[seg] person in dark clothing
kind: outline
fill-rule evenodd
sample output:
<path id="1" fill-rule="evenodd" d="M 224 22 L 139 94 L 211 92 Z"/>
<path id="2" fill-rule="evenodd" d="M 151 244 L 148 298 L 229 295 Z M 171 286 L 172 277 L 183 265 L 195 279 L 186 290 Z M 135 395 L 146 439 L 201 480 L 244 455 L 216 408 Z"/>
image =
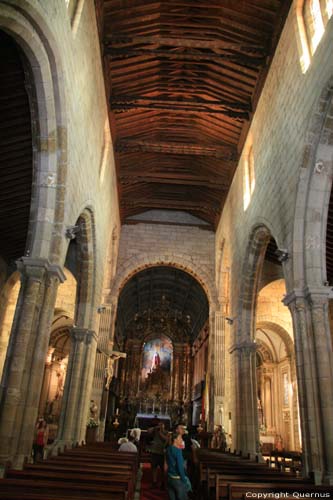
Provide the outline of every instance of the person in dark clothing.
<path id="1" fill-rule="evenodd" d="M 152 441 L 150 446 L 151 458 L 152 470 L 153 488 L 157 486 L 158 473 L 158 469 L 160 469 L 161 483 L 161 489 L 164 489 L 164 459 L 165 447 L 167 443 L 168 438 L 168 434 L 165 430 L 163 422 L 159 422 L 157 426 L 152 428 L 148 429 L 148 434 L 152 435 Z"/>

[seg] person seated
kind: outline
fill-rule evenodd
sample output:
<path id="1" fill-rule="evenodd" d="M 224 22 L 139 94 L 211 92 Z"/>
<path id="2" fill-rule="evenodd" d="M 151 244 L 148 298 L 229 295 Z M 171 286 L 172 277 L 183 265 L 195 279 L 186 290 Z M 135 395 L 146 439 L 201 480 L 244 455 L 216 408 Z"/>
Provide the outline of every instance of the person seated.
<path id="1" fill-rule="evenodd" d="M 134 443 L 134 437 L 130 435 L 128 439 L 124 438 L 122 438 L 122 442 L 120 446 L 118 451 L 123 452 L 128 452 L 137 453 L 137 448 Z"/>
<path id="2" fill-rule="evenodd" d="M 133 436 L 134 438 L 134 443 L 137 447 L 139 445 L 140 441 L 141 433 L 141 429 L 139 428 L 134 428 L 130 430 L 130 436 Z"/>

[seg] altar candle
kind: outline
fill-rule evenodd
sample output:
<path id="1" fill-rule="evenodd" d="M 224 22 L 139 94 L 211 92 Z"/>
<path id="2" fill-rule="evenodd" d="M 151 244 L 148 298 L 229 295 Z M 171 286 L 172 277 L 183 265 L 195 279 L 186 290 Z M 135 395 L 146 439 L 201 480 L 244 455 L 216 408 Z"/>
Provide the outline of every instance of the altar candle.
<path id="1" fill-rule="evenodd" d="M 119 415 L 119 408 L 117 408 L 116 411 L 116 415 Z"/>
<path id="2" fill-rule="evenodd" d="M 202 420 L 202 413 L 200 413 L 199 419 Z"/>

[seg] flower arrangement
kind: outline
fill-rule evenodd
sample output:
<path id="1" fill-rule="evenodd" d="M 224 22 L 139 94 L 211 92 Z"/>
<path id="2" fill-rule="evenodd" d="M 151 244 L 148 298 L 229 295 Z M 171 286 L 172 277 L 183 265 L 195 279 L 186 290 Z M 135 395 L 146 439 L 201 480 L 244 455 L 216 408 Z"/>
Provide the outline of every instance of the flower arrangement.
<path id="1" fill-rule="evenodd" d="M 95 418 L 90 417 L 87 422 L 87 427 L 90 428 L 95 428 L 99 426 L 99 421 L 94 419 Z"/>

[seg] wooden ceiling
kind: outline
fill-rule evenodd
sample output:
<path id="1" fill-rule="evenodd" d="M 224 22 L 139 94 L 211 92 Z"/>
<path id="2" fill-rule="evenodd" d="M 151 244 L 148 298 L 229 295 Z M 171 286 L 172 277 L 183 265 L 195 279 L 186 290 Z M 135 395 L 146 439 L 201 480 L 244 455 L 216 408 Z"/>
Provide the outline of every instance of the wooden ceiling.
<path id="1" fill-rule="evenodd" d="M 29 101 L 26 89 L 26 77 L 23 62 L 23 55 L 13 40 L 6 34 L 0 31 L 0 233 L 1 237 L 0 256 L 9 264 L 24 254 L 29 221 L 32 179 L 32 134 Z"/>
<path id="2" fill-rule="evenodd" d="M 292 0 L 216 0 L 211 2 L 200 0 L 166 0 L 158 2 L 146 0 L 96 0 L 97 19 L 105 58 L 105 73 L 110 109 L 111 122 L 118 175 L 122 220 L 150 209 L 169 209 L 186 211 L 208 222 L 212 228 L 216 227 L 265 78 Z"/>

